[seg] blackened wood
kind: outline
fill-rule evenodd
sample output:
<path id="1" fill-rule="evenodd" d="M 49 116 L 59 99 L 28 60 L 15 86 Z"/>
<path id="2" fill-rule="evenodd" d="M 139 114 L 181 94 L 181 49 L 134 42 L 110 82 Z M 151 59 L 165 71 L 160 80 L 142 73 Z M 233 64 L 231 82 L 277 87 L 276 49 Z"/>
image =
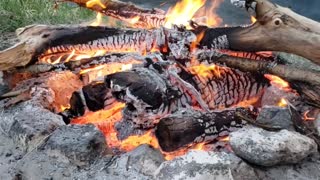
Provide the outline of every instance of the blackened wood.
<path id="1" fill-rule="evenodd" d="M 160 146 L 163 151 L 170 152 L 174 151 L 181 148 L 189 146 L 194 143 L 199 143 L 203 142 L 207 143 L 215 140 L 219 137 L 223 137 L 229 134 L 229 132 L 233 131 L 244 126 L 247 123 L 237 116 L 236 113 L 240 113 L 249 114 L 249 110 L 238 108 L 240 109 L 228 109 L 221 111 L 215 111 L 206 113 L 198 111 L 188 109 L 180 110 L 176 113 L 169 116 L 161 119 L 156 128 L 155 134 L 158 140 Z"/>
<path id="2" fill-rule="evenodd" d="M 312 71 L 300 69 L 292 67 L 285 65 L 278 64 L 271 62 L 251 60 L 246 58 L 234 57 L 225 55 L 217 54 L 213 52 L 205 52 L 203 53 L 199 53 L 199 58 L 204 59 L 210 63 L 220 63 L 225 64 L 229 67 L 235 68 L 244 71 L 248 71 L 254 73 L 259 73 L 272 74 L 280 77 L 290 82 L 295 81 L 306 82 L 313 85 L 320 86 L 320 73 Z"/>
<path id="3" fill-rule="evenodd" d="M 99 12 L 107 16 L 113 17 L 121 20 L 126 22 L 133 23 L 134 27 L 149 28 L 158 28 L 163 25 L 164 25 L 165 21 L 165 11 L 163 11 L 159 9 L 144 9 L 130 3 L 120 2 L 122 1 L 106 0 L 101 0 L 101 5 L 97 4 L 88 7 L 87 3 L 91 0 L 66 0 L 68 1 L 76 3 L 80 6 L 88 8 L 94 11 Z"/>

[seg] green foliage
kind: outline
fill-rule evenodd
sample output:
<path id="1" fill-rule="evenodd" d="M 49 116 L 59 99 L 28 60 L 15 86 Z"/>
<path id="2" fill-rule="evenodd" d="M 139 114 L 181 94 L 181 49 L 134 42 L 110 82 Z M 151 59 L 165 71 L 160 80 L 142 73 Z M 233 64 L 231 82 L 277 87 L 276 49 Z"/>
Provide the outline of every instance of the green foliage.
<path id="1" fill-rule="evenodd" d="M 32 24 L 75 24 L 94 19 L 96 14 L 84 8 L 81 8 L 76 5 L 69 3 L 60 3 L 56 8 L 55 5 L 54 0 L 0 0 L 0 33 L 5 32 L 11 32 L 20 27 Z"/>

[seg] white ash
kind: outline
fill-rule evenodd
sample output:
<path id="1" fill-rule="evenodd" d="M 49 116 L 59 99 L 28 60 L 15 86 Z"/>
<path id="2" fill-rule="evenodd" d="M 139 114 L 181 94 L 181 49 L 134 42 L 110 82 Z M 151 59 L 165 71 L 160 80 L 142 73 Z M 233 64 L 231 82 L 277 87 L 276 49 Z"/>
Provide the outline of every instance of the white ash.
<path id="1" fill-rule="evenodd" d="M 253 127 L 251 128 L 243 129 L 230 134 L 230 144 L 234 152 L 239 156 L 254 164 L 264 166 L 271 166 L 283 164 L 293 164 L 297 163 L 301 161 L 308 156 L 313 154 L 317 152 L 317 145 L 314 140 L 300 134 L 296 132 L 292 132 L 287 130 L 282 130 L 278 132 L 271 132 L 258 128 Z"/>

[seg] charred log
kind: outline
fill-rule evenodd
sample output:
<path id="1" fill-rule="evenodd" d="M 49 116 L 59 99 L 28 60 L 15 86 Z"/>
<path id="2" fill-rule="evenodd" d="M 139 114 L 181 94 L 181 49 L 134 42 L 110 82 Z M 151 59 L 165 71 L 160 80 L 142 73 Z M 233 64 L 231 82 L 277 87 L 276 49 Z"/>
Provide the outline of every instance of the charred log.
<path id="1" fill-rule="evenodd" d="M 229 67 L 235 68 L 244 71 L 248 71 L 248 72 L 265 74 L 266 73 L 273 74 L 289 81 L 290 82 L 298 81 L 302 82 L 306 82 L 312 85 L 320 86 L 320 73 L 306 70 L 299 69 L 285 65 L 277 64 L 273 62 L 259 61 L 252 60 L 244 58 L 235 57 L 224 55 L 212 51 L 210 52 L 200 52 L 198 55 L 200 61 L 210 63 L 219 63 L 227 65 Z"/>
<path id="2" fill-rule="evenodd" d="M 248 111 L 245 109 L 229 109 L 222 111 L 217 111 L 205 113 L 188 109 L 180 110 L 176 113 L 162 119 L 161 119 L 156 128 L 156 132 L 155 133 L 158 140 L 160 146 L 162 150 L 167 152 L 171 152 L 184 147 L 187 147 L 191 144 L 204 142 L 208 143 L 214 141 L 219 137 L 223 137 L 229 134 L 229 132 L 236 130 L 237 128 L 241 128 L 247 123 L 236 116 L 236 113 L 243 113 L 248 114 Z"/>
<path id="3" fill-rule="evenodd" d="M 37 62 L 44 63 L 54 63 L 64 62 L 67 60 L 72 60 L 73 56 L 70 57 L 70 54 L 74 53 L 74 57 L 88 55 L 92 56 L 92 53 L 102 50 L 106 53 L 134 52 L 144 54 L 155 48 L 160 50 L 170 48 L 173 55 L 179 58 L 181 56 L 185 57 L 189 55 L 189 50 L 188 46 L 195 40 L 195 35 L 189 31 L 181 31 L 165 29 L 146 30 L 128 29 L 122 29 L 103 27 L 91 27 L 75 26 L 71 27 L 61 26 L 51 26 L 37 25 L 35 26 L 31 26 L 21 29 L 19 35 L 21 42 L 20 44 L 4 51 L 0 52 L 0 70 L 7 70 L 16 67 L 33 64 Z"/>
<path id="4" fill-rule="evenodd" d="M 104 0 L 100 1 L 102 3 L 93 3 L 89 1 L 91 0 L 66 0 L 68 1 L 76 3 L 80 6 L 88 8 L 94 11 L 99 12 L 107 16 L 113 17 L 129 23 L 135 26 L 135 27 L 148 28 L 158 28 L 165 24 L 165 13 L 163 10 L 157 9 L 150 9 L 152 10 L 142 8 L 134 5 L 130 3 L 121 2 L 121 1 L 108 0 Z"/>

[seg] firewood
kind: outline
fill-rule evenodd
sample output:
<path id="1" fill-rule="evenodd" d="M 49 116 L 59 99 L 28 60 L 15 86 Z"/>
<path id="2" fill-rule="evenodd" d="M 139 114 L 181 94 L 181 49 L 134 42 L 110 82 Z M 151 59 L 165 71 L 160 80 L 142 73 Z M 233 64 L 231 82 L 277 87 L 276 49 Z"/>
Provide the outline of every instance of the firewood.
<path id="1" fill-rule="evenodd" d="M 274 62 L 270 62 L 251 60 L 246 58 L 234 57 L 220 54 L 213 51 L 202 51 L 204 52 L 199 52 L 198 57 L 206 62 L 211 63 L 221 63 L 226 65 L 229 67 L 235 68 L 241 70 L 245 72 L 259 73 L 266 74 L 272 74 L 278 76 L 291 82 L 297 81 L 304 82 L 311 84 L 311 85 L 320 86 L 320 73 L 312 71 L 300 69 L 292 67 L 285 65 L 277 64 Z"/>
<path id="2" fill-rule="evenodd" d="M 165 11 L 158 9 L 144 9 L 130 3 L 127 3 L 115 0 L 103 0 L 99 1 L 102 3 L 92 3 L 92 0 L 65 0 L 76 3 L 80 6 L 88 8 L 94 11 L 99 12 L 107 16 L 113 17 L 129 23 L 135 26 L 135 27 L 146 28 L 150 29 L 151 28 L 158 28 L 163 25 L 164 25 L 165 21 Z"/>
<path id="3" fill-rule="evenodd" d="M 237 109 L 228 109 L 221 111 L 214 111 L 205 113 L 200 111 L 196 111 L 188 109 L 180 110 L 178 112 L 161 119 L 156 128 L 155 134 L 158 140 L 160 146 L 163 151 L 170 152 L 174 151 L 181 148 L 186 147 L 194 143 L 199 143 L 203 142 L 208 143 L 218 139 L 218 137 L 223 137 L 229 134 L 229 132 L 236 130 L 237 128 L 241 128 L 247 123 L 237 116 L 236 113 L 240 113 L 249 114 L 248 110 L 241 108 Z"/>
<path id="4" fill-rule="evenodd" d="M 277 51 L 286 52 L 299 55 L 311 60 L 320 66 L 320 23 L 300 15 L 287 8 L 282 7 L 267 0 L 247 0 L 247 4 L 256 3 L 255 9 L 257 21 L 251 26 L 244 28 L 238 28 L 233 30 L 228 36 L 230 49 L 242 51 Z"/>

